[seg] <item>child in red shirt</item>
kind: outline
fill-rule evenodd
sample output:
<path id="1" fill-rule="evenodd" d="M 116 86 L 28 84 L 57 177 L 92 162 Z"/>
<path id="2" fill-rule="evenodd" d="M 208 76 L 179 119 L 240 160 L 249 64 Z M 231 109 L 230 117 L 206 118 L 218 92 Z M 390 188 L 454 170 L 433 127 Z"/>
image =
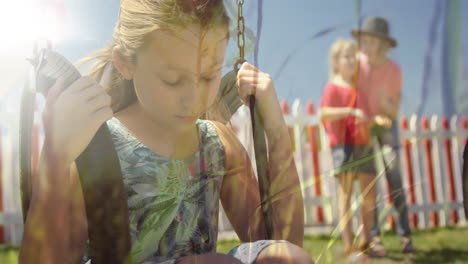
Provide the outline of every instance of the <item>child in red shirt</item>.
<path id="1" fill-rule="evenodd" d="M 354 79 L 356 75 L 356 57 L 357 47 L 351 40 L 337 40 L 330 49 L 330 61 L 331 69 L 330 80 L 325 86 L 320 105 L 321 118 L 328 135 L 334 163 L 334 173 L 339 182 L 338 200 L 340 221 L 339 226 L 344 246 L 344 255 L 352 260 L 360 260 L 367 257 L 363 253 L 370 240 L 370 233 L 373 223 L 373 212 L 375 204 L 375 190 L 374 181 L 376 171 L 372 155 L 372 149 L 369 130 L 369 121 L 366 114 L 366 107 L 360 99 L 360 95 L 354 84 Z M 352 214 L 350 205 L 353 183 L 355 179 L 359 181 L 362 200 L 362 217 L 363 229 L 359 246 L 353 248 L 352 241 L 353 241 L 350 220 Z"/>

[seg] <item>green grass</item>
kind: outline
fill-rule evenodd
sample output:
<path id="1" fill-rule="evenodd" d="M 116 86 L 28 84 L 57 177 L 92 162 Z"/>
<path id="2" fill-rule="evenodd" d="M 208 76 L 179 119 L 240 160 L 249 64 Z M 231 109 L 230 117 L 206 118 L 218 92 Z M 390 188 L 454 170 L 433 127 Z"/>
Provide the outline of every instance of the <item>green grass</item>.
<path id="1" fill-rule="evenodd" d="M 388 233 L 383 236 L 383 240 L 386 247 L 389 252 L 389 256 L 382 259 L 375 260 L 371 263 L 382 264 L 387 263 L 391 264 L 398 263 L 431 264 L 457 264 L 468 263 L 468 228 L 445 228 L 441 229 L 434 229 L 422 231 L 415 231 L 413 234 L 413 242 L 418 250 L 417 254 L 410 256 L 405 255 L 400 252 L 398 237 L 393 233 Z M 341 258 L 342 250 L 342 245 L 340 239 L 333 241 L 329 235 L 328 236 L 306 236 L 304 243 L 304 248 L 313 258 L 317 264 L 334 263 L 347 263 Z M 16 247 L 2 246 L 0 249 L 0 264 L 16 264 L 18 251 Z M 218 242 L 218 252 L 225 253 L 240 243 L 236 240 L 224 240 Z"/>
<path id="2" fill-rule="evenodd" d="M 15 264 L 19 261 L 17 261 L 18 253 L 18 249 L 13 247 L 7 246 L 0 246 L 0 263 L 3 264 Z"/>

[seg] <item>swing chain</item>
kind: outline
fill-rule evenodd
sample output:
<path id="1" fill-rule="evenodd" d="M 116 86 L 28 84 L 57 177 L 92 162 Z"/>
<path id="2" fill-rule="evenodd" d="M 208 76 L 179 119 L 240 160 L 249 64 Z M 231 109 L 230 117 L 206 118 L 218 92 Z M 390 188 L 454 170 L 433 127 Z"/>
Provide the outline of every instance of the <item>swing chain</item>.
<path id="1" fill-rule="evenodd" d="M 237 44 L 239 51 L 239 57 L 235 64 L 235 68 L 237 72 L 238 70 L 240 65 L 245 61 L 244 57 L 245 39 L 245 33 L 244 35 L 245 27 L 245 22 L 243 14 L 243 8 L 244 0 L 237 0 L 238 11 L 237 24 Z"/>

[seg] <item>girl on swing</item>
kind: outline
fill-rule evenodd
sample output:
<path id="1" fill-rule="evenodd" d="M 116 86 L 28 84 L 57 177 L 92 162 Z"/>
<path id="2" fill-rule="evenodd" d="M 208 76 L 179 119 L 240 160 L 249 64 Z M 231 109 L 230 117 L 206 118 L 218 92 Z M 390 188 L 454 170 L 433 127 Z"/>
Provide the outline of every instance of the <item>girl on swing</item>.
<path id="1" fill-rule="evenodd" d="M 357 45 L 350 40 L 338 40 L 331 46 L 329 58 L 331 69 L 330 80 L 325 86 L 320 105 L 321 116 L 329 139 L 329 144 L 332 151 L 333 164 L 335 169 L 334 173 L 338 180 L 339 227 L 344 247 L 344 255 L 350 262 L 369 262 L 368 256 L 375 257 L 374 251 L 370 244 L 370 233 L 373 223 L 373 212 L 375 205 L 375 180 L 376 171 L 372 155 L 372 149 L 369 126 L 375 122 L 380 122 L 379 119 L 372 121 L 368 118 L 365 112 L 366 107 L 360 93 L 355 84 L 357 64 Z M 361 214 L 363 227 L 359 244 L 354 247 L 351 226 L 351 199 L 354 180 L 358 180 L 360 187 L 360 195 L 362 199 Z"/>
<path id="2" fill-rule="evenodd" d="M 89 263 L 86 252 L 87 238 L 87 224 L 83 198 L 75 160 L 85 148 L 102 123 L 107 122 L 118 154 L 128 200 L 131 242 L 130 255 L 133 263 L 314 263 L 302 247 L 304 227 L 303 203 L 299 181 L 292 155 L 292 148 L 271 77 L 245 61 L 241 66 L 237 75 L 240 96 L 244 101 L 248 95 L 255 94 L 260 113 L 263 118 L 268 147 L 271 195 L 277 194 L 271 204 L 273 215 L 273 240 L 266 240 L 257 182 L 247 153 L 230 129 L 219 122 L 198 119 L 214 109 L 220 81 L 226 46 L 228 42 L 228 18 L 221 0 L 192 1 L 184 0 L 122 0 L 112 43 L 109 47 L 95 53 L 92 58 L 95 62 L 88 77 L 83 77 L 64 90 L 62 80 L 58 80 L 48 93 L 44 115 L 45 139 L 20 253 L 20 263 Z M 216 253 L 218 209 L 219 198 L 242 244 L 226 255 Z"/>

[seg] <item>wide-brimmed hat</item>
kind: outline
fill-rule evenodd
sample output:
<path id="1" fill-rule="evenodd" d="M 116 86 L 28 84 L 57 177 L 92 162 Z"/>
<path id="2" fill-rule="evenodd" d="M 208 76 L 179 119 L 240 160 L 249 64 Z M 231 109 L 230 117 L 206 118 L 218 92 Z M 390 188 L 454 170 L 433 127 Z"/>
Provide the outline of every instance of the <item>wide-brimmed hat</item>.
<path id="1" fill-rule="evenodd" d="M 355 29 L 350 32 L 356 40 L 360 35 L 366 34 L 378 37 L 386 40 L 390 43 L 391 47 L 397 47 L 397 42 L 394 38 L 390 36 L 390 28 L 387 20 L 381 17 L 369 17 L 364 23 L 361 29 Z"/>

